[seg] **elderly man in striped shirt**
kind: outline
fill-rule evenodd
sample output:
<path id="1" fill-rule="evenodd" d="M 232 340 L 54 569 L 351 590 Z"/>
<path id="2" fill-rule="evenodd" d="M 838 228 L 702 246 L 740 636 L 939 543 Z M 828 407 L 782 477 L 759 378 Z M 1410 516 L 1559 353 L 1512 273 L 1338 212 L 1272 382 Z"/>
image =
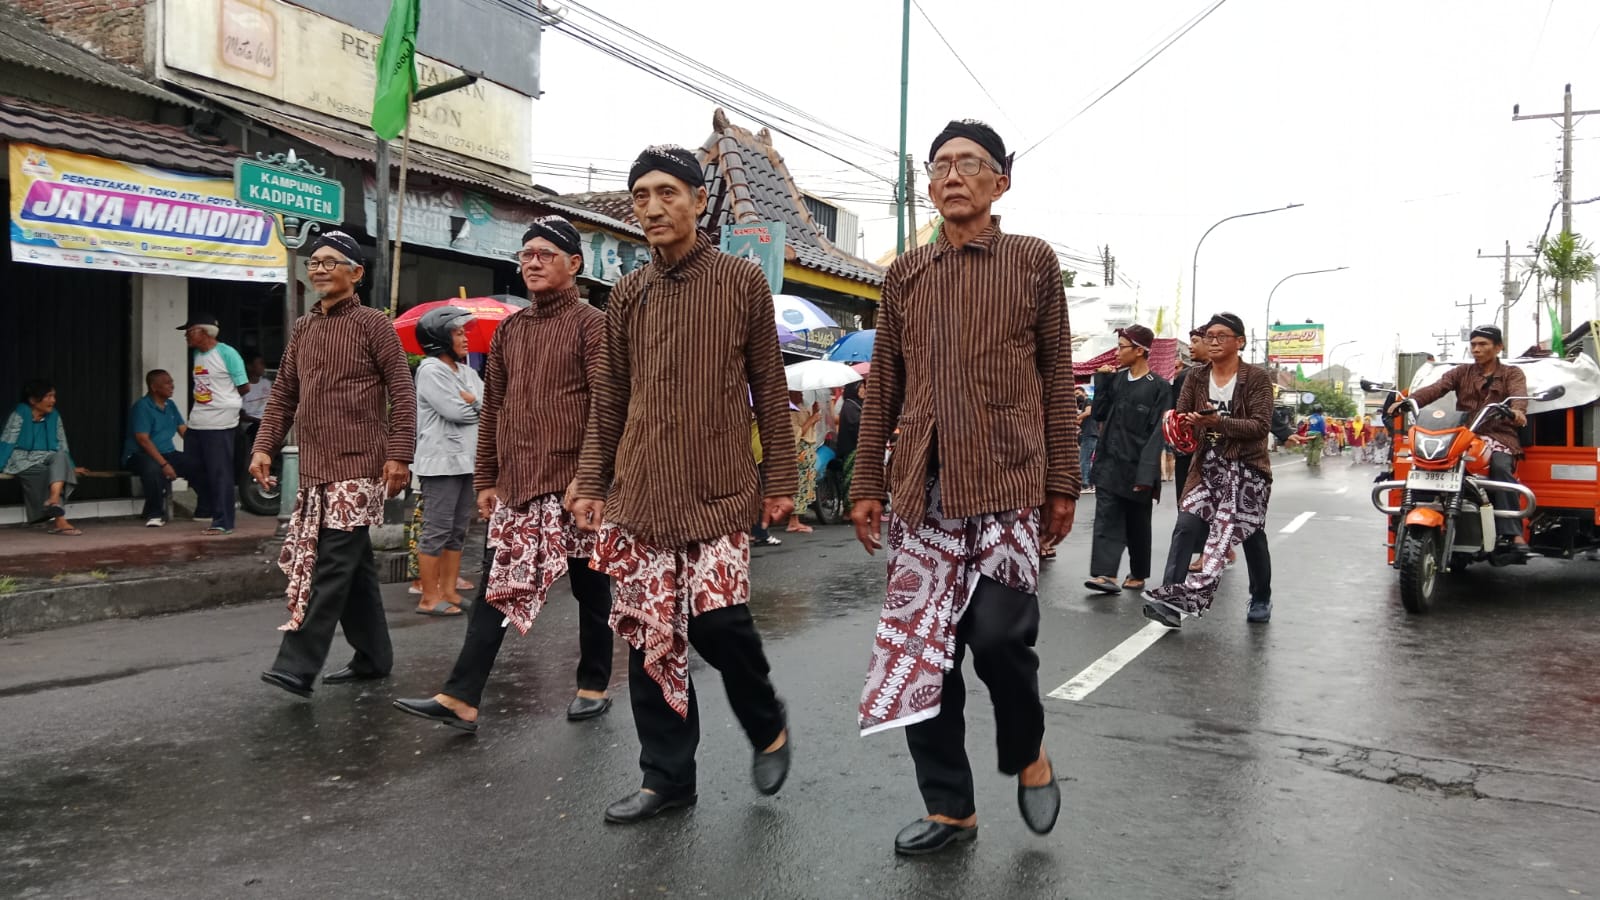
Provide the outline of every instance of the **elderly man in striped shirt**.
<path id="1" fill-rule="evenodd" d="M 630 698 L 641 746 L 642 789 L 610 805 L 604 817 L 614 823 L 634 823 L 696 802 L 697 706 L 686 663 L 690 644 L 721 674 L 731 706 L 754 750 L 752 780 L 759 793 L 776 794 L 788 774 L 790 753 L 784 707 L 775 694 L 761 642 L 748 609 L 750 524 L 780 522 L 791 513 L 799 475 L 787 454 L 765 454 L 765 497 L 761 495 L 749 432 L 752 404 L 762 434 L 788 434 L 788 402 L 770 289 L 761 268 L 723 253 L 695 226 L 708 201 L 702 169 L 693 152 L 671 145 L 647 148 L 634 162 L 628 178 L 634 210 L 652 248 L 652 261 L 619 281 L 608 300 L 605 353 L 593 394 L 593 409 L 573 491 L 572 510 L 581 528 L 600 533 L 593 567 L 616 578 L 611 623 L 630 647 Z"/>
<path id="2" fill-rule="evenodd" d="M 580 299 L 575 279 L 583 264 L 579 232 L 571 223 L 557 215 L 535 219 L 524 235 L 523 248 L 515 254 L 533 305 L 505 319 L 495 332 L 488 357 L 474 477 L 480 515 L 489 522 L 484 575 L 457 661 L 442 691 L 431 698 L 395 700 L 394 706 L 404 712 L 470 732 L 476 731 L 482 694 L 509 623 L 525 636 L 556 581 L 566 574 L 579 607 L 579 655 L 576 696 L 565 713 L 570 721 L 588 720 L 608 712 L 613 640 L 608 620 L 611 603 L 608 577 L 588 566 L 596 542 L 593 534 L 581 532 L 561 501 L 575 474 L 595 381 L 603 356 L 605 315 Z"/>
<path id="3" fill-rule="evenodd" d="M 886 274 L 861 425 L 861 448 L 883 447 L 895 427 L 899 428 L 890 475 L 876 453 L 858 453 L 851 494 L 857 537 L 870 554 L 880 547 L 880 527 L 888 494 L 893 494 L 888 586 L 858 717 L 863 735 L 903 726 L 928 815 L 899 831 L 894 849 L 908 855 L 932 853 L 977 835 L 973 778 L 965 747 L 963 659 L 968 649 L 994 703 L 1000 772 L 1018 777 L 1018 801 L 1024 823 L 1037 834 L 1050 832 L 1059 813 L 1060 795 L 1043 743 L 1044 717 L 1037 676 L 1039 542 L 1053 545 L 1069 533 L 1080 488 L 1078 441 L 1067 307 L 1056 255 L 1042 239 L 1003 233 L 991 207 L 1010 187 L 1011 159 L 1000 137 L 984 123 L 953 120 L 934 140 L 927 165 L 929 194 L 944 219 L 938 240 L 897 257 Z"/>
<path id="4" fill-rule="evenodd" d="M 355 290 L 365 272 L 360 247 L 345 232 L 329 231 L 313 242 L 307 270 L 320 302 L 294 325 L 253 448 L 250 472 L 263 487 L 269 487 L 271 455 L 278 451 L 291 424 L 298 427 L 299 492 L 278 563 L 288 577 L 287 602 L 290 613 L 276 661 L 261 680 L 307 698 L 330 650 L 336 624 L 356 652 L 348 665 L 324 677 L 325 685 L 386 678 L 394 662 L 368 527 L 382 524 L 384 499 L 399 493 L 409 481 L 415 443 L 416 401 L 405 353 L 386 314 L 361 304 Z"/>

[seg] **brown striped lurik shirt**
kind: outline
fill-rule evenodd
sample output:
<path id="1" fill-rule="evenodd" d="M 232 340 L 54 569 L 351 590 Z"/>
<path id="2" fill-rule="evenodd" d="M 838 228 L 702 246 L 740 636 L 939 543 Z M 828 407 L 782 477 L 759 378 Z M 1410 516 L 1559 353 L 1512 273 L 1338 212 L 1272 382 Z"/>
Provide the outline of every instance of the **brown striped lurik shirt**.
<path id="1" fill-rule="evenodd" d="M 484 375 L 484 392 L 473 485 L 479 490 L 495 487 L 502 502 L 517 507 L 540 495 L 564 492 L 576 474 L 591 401 L 592 384 L 597 376 L 604 345 L 605 314 L 581 301 L 575 288 L 534 296 L 534 305 L 515 313 L 500 324 L 493 337 Z"/>
<path id="2" fill-rule="evenodd" d="M 295 323 L 254 444 L 253 452 L 276 453 L 291 425 L 296 426 L 301 486 L 381 476 L 386 459 L 410 464 L 415 449 L 416 403 L 413 382 L 403 350 L 389 317 L 381 310 L 363 306 L 353 295 L 324 313 L 320 304 Z"/>
<path id="3" fill-rule="evenodd" d="M 577 476 L 578 497 L 606 500 L 605 518 L 661 546 L 678 547 L 748 529 L 760 514 L 761 492 L 750 441 L 751 398 L 762 434 L 790 434 L 785 374 L 778 345 L 772 297 L 762 270 L 748 261 L 722 254 L 703 233 L 689 255 L 669 266 L 658 259 L 624 277 L 612 291 L 606 313 L 606 349 L 593 394 L 593 409 Z M 767 496 L 792 496 L 798 488 L 797 466 L 791 453 L 765 453 L 761 469 Z"/>
<path id="4" fill-rule="evenodd" d="M 1067 306 L 1056 255 L 1042 239 L 1002 233 L 997 216 L 989 228 L 959 249 L 942 235 L 935 244 L 916 248 L 898 258 L 886 273 L 871 371 L 865 390 L 858 454 L 851 489 L 852 499 L 884 500 L 892 492 L 896 515 L 909 522 L 919 522 L 926 511 L 926 478 L 936 458 L 944 515 L 957 518 L 1042 506 L 1048 492 L 1077 497 L 1080 489 L 1078 433 Z M 879 451 L 897 426 L 900 432 L 887 474 Z"/>

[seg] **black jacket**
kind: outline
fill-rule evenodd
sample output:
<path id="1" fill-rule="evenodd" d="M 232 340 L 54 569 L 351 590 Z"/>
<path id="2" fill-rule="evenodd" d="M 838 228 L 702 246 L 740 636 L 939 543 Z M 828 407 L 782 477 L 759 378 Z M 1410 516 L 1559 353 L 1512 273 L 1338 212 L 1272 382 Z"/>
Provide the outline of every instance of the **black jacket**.
<path id="1" fill-rule="evenodd" d="M 1125 369 L 1115 373 L 1096 373 L 1093 416 L 1100 425 L 1100 435 L 1092 475 L 1097 489 L 1125 497 L 1159 496 L 1161 456 L 1165 444 L 1160 426 L 1162 414 L 1172 405 L 1170 384 L 1152 372 L 1131 381 Z M 1146 485 L 1149 493 L 1135 494 L 1135 485 Z"/>

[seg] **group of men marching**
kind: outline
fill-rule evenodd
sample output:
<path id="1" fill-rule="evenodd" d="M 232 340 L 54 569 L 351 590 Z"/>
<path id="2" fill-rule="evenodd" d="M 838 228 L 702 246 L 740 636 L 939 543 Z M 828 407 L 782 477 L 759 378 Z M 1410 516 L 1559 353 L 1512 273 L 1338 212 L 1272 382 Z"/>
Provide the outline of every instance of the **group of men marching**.
<path id="1" fill-rule="evenodd" d="M 556 581 L 567 575 L 579 606 L 577 693 L 566 713 L 575 722 L 607 713 L 613 633 L 629 644 L 628 692 L 640 745 L 641 787 L 604 810 L 607 821 L 632 824 L 696 802 L 699 714 L 687 656 L 691 647 L 717 671 L 752 749 L 751 781 L 761 794 L 777 793 L 789 773 L 793 740 L 750 609 L 750 524 L 781 522 L 792 512 L 798 472 L 785 454 L 752 455 L 751 420 L 764 435 L 789 433 L 788 401 L 770 290 L 759 267 L 722 253 L 696 226 L 708 203 L 703 171 L 693 152 L 669 144 L 645 149 L 629 169 L 628 188 L 653 259 L 618 282 L 603 313 L 580 301 L 574 281 L 583 263 L 577 230 L 558 216 L 533 221 L 516 256 L 532 304 L 499 324 L 486 363 L 475 477 L 479 514 L 489 522 L 484 574 L 458 659 L 439 694 L 394 703 L 404 713 L 475 732 L 483 691 L 508 625 L 527 633 Z M 868 554 L 883 547 L 886 517 L 889 580 L 858 713 L 862 734 L 904 727 L 927 812 L 895 837 L 897 853 L 928 854 L 977 835 L 973 776 L 965 749 L 963 660 L 969 653 L 994 702 L 999 771 L 1016 778 L 1019 812 L 1030 830 L 1049 833 L 1061 809 L 1057 776 L 1045 747 L 1036 644 L 1040 552 L 1069 534 L 1081 486 L 1068 310 L 1055 254 L 1044 240 L 1005 233 L 991 207 L 1010 189 L 1012 157 L 986 124 L 952 121 L 934 140 L 928 156 L 929 194 L 944 219 L 936 242 L 901 255 L 886 273 L 860 430 L 861 446 L 883 447 L 898 428 L 893 464 L 863 453 L 854 466 L 852 522 Z M 365 272 L 359 246 L 345 234 L 330 231 L 313 244 L 308 271 L 320 302 L 295 325 L 255 446 L 251 472 L 265 482 L 270 458 L 291 424 L 298 426 L 301 487 L 280 562 L 289 577 L 289 620 L 267 683 L 309 697 L 340 623 L 355 655 L 323 684 L 386 678 L 393 661 L 368 531 L 409 478 L 414 426 L 412 386 L 394 329 L 382 312 L 361 305 L 354 292 Z M 1234 420 L 1208 420 L 1198 380 L 1177 406 L 1207 447 L 1181 503 L 1199 522 L 1227 518 L 1222 541 L 1238 540 L 1257 506 L 1226 491 L 1260 492 L 1254 457 L 1236 449 L 1255 421 L 1253 376 L 1240 372 L 1229 396 Z M 1203 569 L 1151 601 L 1181 610 L 1210 597 L 1211 540 Z"/>

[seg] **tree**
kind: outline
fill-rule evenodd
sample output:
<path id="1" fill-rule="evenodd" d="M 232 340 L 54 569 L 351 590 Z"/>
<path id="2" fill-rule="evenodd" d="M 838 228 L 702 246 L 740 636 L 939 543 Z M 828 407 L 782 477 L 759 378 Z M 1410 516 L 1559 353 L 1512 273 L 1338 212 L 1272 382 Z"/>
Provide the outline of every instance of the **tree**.
<path id="1" fill-rule="evenodd" d="M 1332 383 L 1320 379 L 1312 382 L 1301 380 L 1297 386 L 1297 390 L 1310 392 L 1315 395 L 1317 403 L 1321 404 L 1326 414 L 1339 418 L 1349 418 L 1356 414 L 1356 405 L 1347 392 L 1337 390 Z"/>
<path id="2" fill-rule="evenodd" d="M 1526 265 L 1536 274 L 1550 281 L 1549 300 L 1561 306 L 1562 322 L 1570 320 L 1570 309 L 1561 303 L 1561 285 L 1568 283 L 1585 283 L 1595 279 L 1597 272 L 1597 260 L 1589 242 L 1576 233 L 1562 232 L 1554 238 L 1529 245 L 1537 256 Z"/>
<path id="3" fill-rule="evenodd" d="M 1068 289 L 1075 287 L 1075 280 L 1078 273 L 1076 271 L 1068 269 L 1061 269 L 1061 277 L 1063 288 Z"/>

